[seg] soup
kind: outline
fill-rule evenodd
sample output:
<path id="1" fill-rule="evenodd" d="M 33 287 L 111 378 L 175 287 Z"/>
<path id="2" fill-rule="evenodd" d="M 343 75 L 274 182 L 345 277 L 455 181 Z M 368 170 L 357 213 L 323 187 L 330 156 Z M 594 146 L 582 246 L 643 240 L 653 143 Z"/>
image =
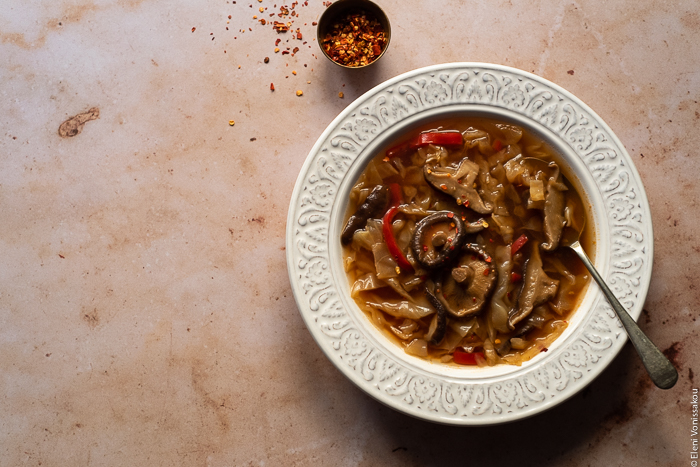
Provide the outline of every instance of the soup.
<path id="1" fill-rule="evenodd" d="M 535 135 L 509 123 L 473 118 L 460 118 L 434 124 L 408 134 L 371 160 L 352 188 L 341 239 L 345 269 L 349 279 L 352 298 L 374 324 L 410 355 L 450 364 L 473 365 L 519 364 L 544 351 L 564 331 L 589 281 L 588 273 L 573 253 L 559 245 L 565 229 L 580 231 L 584 248 L 591 252 L 586 205 L 553 150 Z"/>

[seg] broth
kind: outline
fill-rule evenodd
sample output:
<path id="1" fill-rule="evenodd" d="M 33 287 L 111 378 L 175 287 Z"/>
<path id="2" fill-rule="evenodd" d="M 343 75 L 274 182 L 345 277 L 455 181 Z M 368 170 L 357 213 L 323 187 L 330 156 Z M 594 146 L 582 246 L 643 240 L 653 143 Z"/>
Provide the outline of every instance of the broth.
<path id="1" fill-rule="evenodd" d="M 588 272 L 572 252 L 558 245 L 563 230 L 568 227 L 582 232 L 581 242 L 589 252 L 593 240 L 587 205 L 555 152 L 539 137 L 509 123 L 480 118 L 456 118 L 427 125 L 400 139 L 372 159 L 351 190 L 343 235 L 343 259 L 353 298 L 369 319 L 407 353 L 438 362 L 468 365 L 520 364 L 545 350 L 564 331 L 589 282 Z"/>

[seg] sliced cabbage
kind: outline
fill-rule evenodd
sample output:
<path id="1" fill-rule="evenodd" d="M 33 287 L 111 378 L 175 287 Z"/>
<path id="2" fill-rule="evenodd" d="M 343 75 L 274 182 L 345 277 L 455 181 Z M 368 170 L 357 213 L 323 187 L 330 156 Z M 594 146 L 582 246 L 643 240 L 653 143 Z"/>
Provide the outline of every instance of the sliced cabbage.
<path id="1" fill-rule="evenodd" d="M 428 342 L 423 339 L 415 339 L 406 346 L 405 351 L 407 354 L 416 356 L 421 357 L 428 357 Z"/>
<path id="2" fill-rule="evenodd" d="M 368 273 L 355 280 L 351 289 L 351 294 L 352 298 L 357 298 L 360 292 L 364 292 L 381 288 L 386 286 L 386 283 L 382 281 L 377 278 L 376 274 L 372 273 Z"/>
<path id="3" fill-rule="evenodd" d="M 436 312 L 431 308 L 424 306 L 405 300 L 384 300 L 373 302 L 368 300 L 367 305 L 382 311 L 396 317 L 407 318 L 417 320 Z"/>
<path id="4" fill-rule="evenodd" d="M 542 180 L 530 180 L 530 198 L 533 202 L 536 201 L 545 201 L 545 196 L 544 181 Z"/>
<path id="5" fill-rule="evenodd" d="M 418 323 L 412 320 L 408 319 L 404 319 L 400 325 L 390 327 L 391 331 L 398 337 L 403 340 L 407 340 L 411 338 L 415 330 L 419 328 Z"/>
<path id="6" fill-rule="evenodd" d="M 523 133 L 522 129 L 516 126 L 508 124 L 496 124 L 495 126 L 501 131 L 504 137 L 505 141 L 507 145 L 518 143 L 522 137 Z"/>

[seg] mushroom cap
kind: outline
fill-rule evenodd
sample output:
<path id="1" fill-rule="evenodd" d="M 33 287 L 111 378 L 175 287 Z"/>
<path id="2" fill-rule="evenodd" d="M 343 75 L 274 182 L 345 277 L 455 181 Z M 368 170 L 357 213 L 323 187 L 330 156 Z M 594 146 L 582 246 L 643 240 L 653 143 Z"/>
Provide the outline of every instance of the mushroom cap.
<path id="1" fill-rule="evenodd" d="M 455 257 L 466 239 L 466 231 L 465 226 L 459 216 L 450 211 L 439 211 L 424 218 L 417 223 L 411 243 L 411 247 L 415 257 L 422 267 L 428 270 L 434 270 L 439 268 Z M 430 241 L 426 238 L 431 233 L 432 227 L 443 222 L 455 230 L 448 237 L 446 243 L 439 249 Z"/>
<path id="2" fill-rule="evenodd" d="M 458 265 L 455 269 L 465 268 L 469 269 L 469 273 L 458 272 L 451 269 L 443 272 L 438 283 L 439 291 L 437 295 L 447 311 L 455 317 L 462 318 L 476 315 L 482 312 L 485 303 L 495 287 L 497 276 L 497 270 L 473 251 L 467 250 L 460 258 Z M 461 283 L 454 278 L 467 277 Z"/>

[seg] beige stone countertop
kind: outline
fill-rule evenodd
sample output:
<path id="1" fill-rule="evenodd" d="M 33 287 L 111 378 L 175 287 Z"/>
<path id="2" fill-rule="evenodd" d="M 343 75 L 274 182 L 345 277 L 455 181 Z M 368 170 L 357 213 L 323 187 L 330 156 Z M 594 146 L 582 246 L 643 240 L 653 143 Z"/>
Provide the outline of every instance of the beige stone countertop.
<path id="1" fill-rule="evenodd" d="M 344 70 L 320 57 L 314 23 L 325 8 L 322 1 L 300 2 L 285 19 L 302 33 L 301 41 L 258 20 L 277 21 L 282 3 L 263 1 L 58 0 L 51 2 L 8 0 L 0 6 L 0 466 L 206 465 L 211 466 L 403 466 L 444 465 L 679 466 L 691 464 L 694 374 L 700 371 L 697 312 L 700 299 L 700 184 L 700 3 L 694 0 L 674 2 L 643 1 L 379 1 L 392 21 L 393 39 L 385 58 L 365 71 Z M 631 154 L 649 196 L 655 237 L 654 271 L 640 326 L 675 362 L 681 378 L 668 392 L 652 387 L 630 343 L 600 377 L 575 397 L 542 414 L 512 424 L 482 428 L 447 427 L 413 419 L 381 405 L 349 382 L 318 349 L 300 316 L 290 288 L 285 259 L 286 216 L 293 187 L 306 156 L 323 130 L 348 104 L 374 86 L 401 73 L 424 66 L 455 61 L 491 62 L 515 67 L 541 76 L 576 94 L 607 122 Z M 74 116 L 72 129 L 60 125 Z"/>

